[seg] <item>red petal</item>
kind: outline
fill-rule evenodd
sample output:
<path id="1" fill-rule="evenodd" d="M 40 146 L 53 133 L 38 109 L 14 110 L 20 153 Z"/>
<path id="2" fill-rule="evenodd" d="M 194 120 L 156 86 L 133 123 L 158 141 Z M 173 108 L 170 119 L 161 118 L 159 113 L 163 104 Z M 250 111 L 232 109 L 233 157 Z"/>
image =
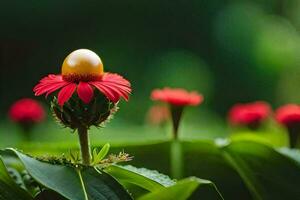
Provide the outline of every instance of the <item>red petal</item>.
<path id="1" fill-rule="evenodd" d="M 117 83 L 118 85 L 122 85 L 126 86 L 130 88 L 130 84 L 131 85 L 129 81 L 125 79 L 121 76 L 117 74 L 109 73 L 105 73 L 103 76 L 102 81 L 106 82 Z"/>
<path id="2" fill-rule="evenodd" d="M 75 90 L 77 86 L 75 83 L 70 83 L 70 84 L 61 89 L 59 93 L 58 94 L 58 104 L 61 106 L 63 106 L 65 102 L 67 102 L 72 96 L 75 91 Z"/>
<path id="3" fill-rule="evenodd" d="M 61 75 L 47 75 L 49 76 L 45 77 L 35 86 L 33 91 L 34 91 L 36 96 L 39 96 L 46 93 L 46 97 L 47 96 L 53 92 L 69 84 L 70 83 L 63 80 Z"/>
<path id="4" fill-rule="evenodd" d="M 131 88 L 125 87 L 127 86 L 120 85 L 113 83 L 106 82 L 105 85 L 105 86 L 110 88 L 116 90 L 120 95 L 121 96 L 126 100 L 128 100 L 129 96 L 129 95 L 131 92 Z"/>
<path id="5" fill-rule="evenodd" d="M 121 97 L 122 97 L 127 101 L 129 98 L 129 94 L 131 93 L 131 89 L 130 82 L 125 79 L 121 76 L 117 74 L 105 73 L 100 81 L 89 82 L 93 85 L 98 89 L 109 99 L 114 102 L 118 102 Z"/>
<path id="6" fill-rule="evenodd" d="M 118 101 L 120 97 L 123 97 L 127 102 L 129 98 L 129 93 L 131 92 L 126 91 L 126 89 L 121 88 L 125 86 L 119 86 L 119 85 L 104 83 L 106 84 L 101 84 L 103 85 L 108 89 L 112 91 L 113 91 L 118 94 Z"/>
<path id="7" fill-rule="evenodd" d="M 92 100 L 94 93 L 93 94 L 93 89 L 88 83 L 84 82 L 80 82 L 77 89 L 77 93 L 79 97 L 83 102 L 87 104 Z"/>
<path id="8" fill-rule="evenodd" d="M 198 92 L 189 92 L 183 89 L 179 88 L 172 88 L 174 89 L 169 88 L 165 88 L 160 90 L 159 89 L 153 90 L 151 94 L 151 99 L 169 103 L 170 104 L 180 106 L 185 106 L 190 105 L 194 106 L 198 105 L 203 102 L 203 97 L 202 95 L 197 93 Z"/>
<path id="9" fill-rule="evenodd" d="M 120 97 L 119 98 L 119 94 L 112 90 L 111 90 L 104 85 L 100 82 L 91 82 L 92 86 L 93 85 L 104 94 L 107 98 L 115 103 L 118 102 Z"/>

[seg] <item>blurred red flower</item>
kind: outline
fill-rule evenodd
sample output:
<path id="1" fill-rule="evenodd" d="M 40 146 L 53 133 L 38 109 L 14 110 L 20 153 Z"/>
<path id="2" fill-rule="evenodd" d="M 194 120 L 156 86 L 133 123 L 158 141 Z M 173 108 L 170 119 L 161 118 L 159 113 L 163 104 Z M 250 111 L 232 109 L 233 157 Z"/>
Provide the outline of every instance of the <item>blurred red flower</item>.
<path id="1" fill-rule="evenodd" d="M 289 104 L 282 106 L 276 110 L 275 114 L 275 118 L 277 122 L 287 127 L 293 126 L 296 125 L 300 125 L 300 106 L 296 104 Z"/>
<path id="2" fill-rule="evenodd" d="M 169 88 L 165 88 L 163 89 L 156 89 L 152 91 L 151 98 L 152 100 L 156 100 L 168 103 L 172 105 L 179 106 L 196 106 L 203 102 L 203 98 L 204 99 L 202 95 L 196 92 L 189 92 L 183 89 L 179 88 L 175 88 L 173 89 Z"/>
<path id="3" fill-rule="evenodd" d="M 43 108 L 40 104 L 40 103 L 35 100 L 29 98 L 25 98 L 17 101 L 12 105 L 9 111 L 9 116 L 12 121 L 19 123 L 37 123 L 43 121 L 43 120 L 45 117 L 45 112 Z"/>
<path id="4" fill-rule="evenodd" d="M 229 122 L 233 125 L 245 125 L 256 126 L 260 124 L 263 121 L 268 118 L 268 117 L 271 113 L 271 108 L 269 104 L 265 102 L 261 101 L 257 101 L 257 102 L 242 104 L 237 104 L 232 107 L 229 112 L 228 117 Z"/>

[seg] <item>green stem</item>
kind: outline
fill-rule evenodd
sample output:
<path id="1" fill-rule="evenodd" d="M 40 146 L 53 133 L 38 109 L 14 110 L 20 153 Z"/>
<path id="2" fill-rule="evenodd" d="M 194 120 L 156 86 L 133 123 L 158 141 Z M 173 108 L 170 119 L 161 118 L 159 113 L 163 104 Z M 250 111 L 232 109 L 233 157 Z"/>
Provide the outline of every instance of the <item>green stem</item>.
<path id="1" fill-rule="evenodd" d="M 81 127 L 79 128 L 78 129 L 78 133 L 79 137 L 80 147 L 82 159 L 82 163 L 85 165 L 90 165 L 91 154 L 90 151 L 90 145 L 88 135 L 88 129 L 85 127 Z"/>
<path id="2" fill-rule="evenodd" d="M 171 109 L 172 120 L 173 130 L 173 137 L 175 140 L 178 139 L 178 131 L 181 118 L 183 112 L 183 108 L 185 107 L 181 106 L 173 106 L 172 104 Z"/>
<path id="3" fill-rule="evenodd" d="M 173 139 L 171 143 L 170 157 L 171 161 L 171 173 L 173 178 L 178 179 L 182 178 L 183 166 L 183 155 L 181 142 L 178 139 L 178 133 L 180 122 L 182 115 L 184 107 L 182 106 L 176 106 L 172 105 L 171 108 L 172 121 L 173 129 Z"/>
<path id="4" fill-rule="evenodd" d="M 25 141 L 28 142 L 31 140 L 31 134 L 33 126 L 33 124 L 31 123 L 23 123 L 22 125 L 21 123 L 21 128 Z"/>
<path id="5" fill-rule="evenodd" d="M 296 148 L 298 140 L 298 138 L 300 131 L 300 127 L 298 126 L 289 126 L 288 129 L 289 138 L 290 144 L 290 148 Z"/>
<path id="6" fill-rule="evenodd" d="M 180 141 L 178 140 L 173 140 L 171 144 L 171 173 L 173 178 L 177 179 L 181 179 L 183 176 L 182 177 L 183 167 L 183 158 L 182 145 Z"/>

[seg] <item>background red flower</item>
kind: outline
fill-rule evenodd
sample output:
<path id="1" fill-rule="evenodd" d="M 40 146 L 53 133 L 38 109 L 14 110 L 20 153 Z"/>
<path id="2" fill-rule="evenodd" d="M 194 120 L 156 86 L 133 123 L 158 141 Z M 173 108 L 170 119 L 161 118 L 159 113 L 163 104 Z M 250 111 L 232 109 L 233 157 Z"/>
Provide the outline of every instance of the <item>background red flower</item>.
<path id="1" fill-rule="evenodd" d="M 300 125 L 300 106 L 296 104 L 287 104 L 277 109 L 275 113 L 275 118 L 277 122 L 283 125 L 287 126 Z"/>
<path id="2" fill-rule="evenodd" d="M 173 89 L 169 88 L 166 88 L 162 89 L 157 89 L 152 91 L 151 98 L 152 100 L 156 100 L 168 103 L 172 105 L 181 106 L 194 106 L 198 105 L 203 102 L 203 98 L 204 99 L 202 95 L 196 92 L 189 92 L 183 89 L 179 88 L 175 88 Z"/>
<path id="3" fill-rule="evenodd" d="M 242 104 L 237 104 L 232 107 L 229 112 L 228 118 L 230 123 L 234 125 L 249 125 L 258 124 L 265 120 L 270 115 L 271 111 L 270 105 L 268 103 L 261 101 L 257 101 L 257 102 Z"/>
<path id="4" fill-rule="evenodd" d="M 43 121 L 45 117 L 45 112 L 43 108 L 39 102 L 35 100 L 29 98 L 25 98 L 17 101 L 12 105 L 9 111 L 9 116 L 12 121 L 20 123 L 37 123 Z"/>

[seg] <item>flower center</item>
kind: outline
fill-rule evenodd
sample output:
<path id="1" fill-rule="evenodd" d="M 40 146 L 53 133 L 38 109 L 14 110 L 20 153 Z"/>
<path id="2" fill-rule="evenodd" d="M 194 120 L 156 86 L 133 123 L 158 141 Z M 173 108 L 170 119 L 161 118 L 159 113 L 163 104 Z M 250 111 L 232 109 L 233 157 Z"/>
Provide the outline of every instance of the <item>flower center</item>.
<path id="1" fill-rule="evenodd" d="M 103 73 L 103 65 L 101 60 L 99 56 L 95 53 L 94 52 L 87 49 L 80 49 L 74 51 L 67 56 L 64 61 L 62 67 L 62 75 L 65 80 L 74 82 L 81 81 L 91 81 L 97 79 L 99 79 Z"/>

